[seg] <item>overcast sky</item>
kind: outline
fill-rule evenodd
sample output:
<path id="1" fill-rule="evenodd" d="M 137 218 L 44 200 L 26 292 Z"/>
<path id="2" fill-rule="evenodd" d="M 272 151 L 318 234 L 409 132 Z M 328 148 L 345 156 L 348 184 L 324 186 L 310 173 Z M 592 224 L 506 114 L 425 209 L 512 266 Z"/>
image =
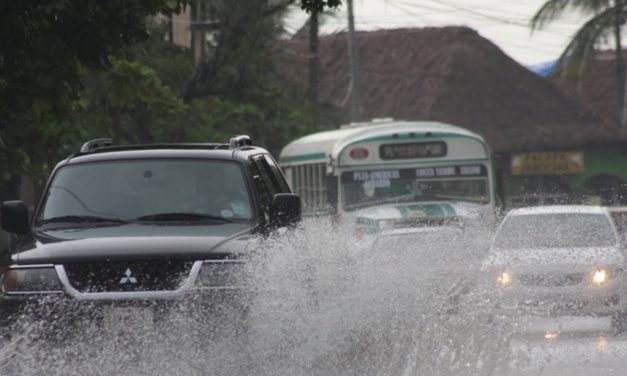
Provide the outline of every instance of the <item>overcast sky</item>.
<path id="1" fill-rule="evenodd" d="M 567 13 L 545 30 L 531 33 L 529 26 L 529 20 L 546 0 L 353 0 L 355 7 L 356 26 L 358 30 L 370 30 L 387 28 L 464 25 L 474 28 L 483 36 L 491 40 L 513 58 L 522 64 L 528 65 L 546 62 L 556 59 L 566 45 L 569 38 L 586 19 L 575 13 Z M 347 26 L 346 7 L 345 6 L 333 16 L 326 18 L 320 32 L 326 34 L 346 30 Z M 295 9 L 288 18 L 287 29 L 295 32 L 306 20 L 307 16 L 299 9 Z"/>

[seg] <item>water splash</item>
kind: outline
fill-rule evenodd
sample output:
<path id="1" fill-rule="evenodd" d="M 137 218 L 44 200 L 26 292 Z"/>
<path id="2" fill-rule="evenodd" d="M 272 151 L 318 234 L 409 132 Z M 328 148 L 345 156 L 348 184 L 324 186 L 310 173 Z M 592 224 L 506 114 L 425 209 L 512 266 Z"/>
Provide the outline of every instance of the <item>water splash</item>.
<path id="1" fill-rule="evenodd" d="M 352 232 L 335 228 L 324 219 L 305 222 L 303 229 L 264 240 L 254 252 L 246 270 L 252 292 L 246 323 L 227 314 L 216 317 L 191 302 L 183 302 L 171 311 L 164 325 L 144 333 L 105 333 L 88 319 L 74 325 L 73 336 L 51 343 L 41 338 L 47 327 L 48 317 L 37 320 L 17 319 L 13 337 L 5 340 L 0 349 L 0 375 L 229 375 L 246 374 L 269 375 L 283 374 L 302 375 L 409 375 L 432 374 L 436 375 L 489 374 L 502 360 L 503 337 L 495 334 L 492 326 L 461 305 L 459 297 L 467 293 L 487 248 L 490 232 L 466 234 L 440 232 L 415 234 L 411 236 L 356 239 Z"/>

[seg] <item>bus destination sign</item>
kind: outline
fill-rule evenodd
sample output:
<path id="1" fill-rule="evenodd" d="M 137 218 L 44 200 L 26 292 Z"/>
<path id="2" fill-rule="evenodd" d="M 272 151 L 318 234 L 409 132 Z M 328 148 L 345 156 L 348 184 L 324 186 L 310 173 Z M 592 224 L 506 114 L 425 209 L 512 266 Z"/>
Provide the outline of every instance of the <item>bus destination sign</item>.
<path id="1" fill-rule="evenodd" d="M 355 182 L 386 181 L 401 179 L 427 179 L 450 178 L 463 178 L 484 177 L 488 176 L 486 167 L 483 165 L 459 165 L 455 166 L 445 166 L 417 168 L 399 169 L 377 170 L 350 171 L 342 174 L 342 182 Z"/>
<path id="2" fill-rule="evenodd" d="M 427 158 L 447 156 L 447 146 L 445 142 L 439 141 L 434 141 L 432 142 L 416 142 L 410 143 L 384 144 L 380 145 L 379 152 L 380 158 L 383 160 L 402 159 Z"/>

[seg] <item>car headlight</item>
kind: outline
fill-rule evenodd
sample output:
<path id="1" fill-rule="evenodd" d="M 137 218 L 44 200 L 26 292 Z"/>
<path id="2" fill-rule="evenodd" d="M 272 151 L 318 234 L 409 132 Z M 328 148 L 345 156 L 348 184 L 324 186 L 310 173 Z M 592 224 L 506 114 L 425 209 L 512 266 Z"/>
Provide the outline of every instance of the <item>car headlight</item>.
<path id="1" fill-rule="evenodd" d="M 2 290 L 7 293 L 41 293 L 62 292 L 63 288 L 59 280 L 55 269 L 51 267 L 44 267 L 42 268 L 25 268 L 9 269 L 5 271 L 2 277 Z"/>
<path id="2" fill-rule="evenodd" d="M 609 276 L 609 271 L 604 268 L 600 268 L 596 270 L 595 271 L 592 276 L 592 283 L 597 286 L 601 286 L 608 282 Z"/>
<path id="3" fill-rule="evenodd" d="M 497 275 L 497 281 L 502 287 L 506 287 L 512 284 L 512 276 L 511 272 L 505 271 L 503 271 Z"/>
<path id="4" fill-rule="evenodd" d="M 227 288 L 242 287 L 245 283 L 244 279 L 245 275 L 244 270 L 245 265 L 243 261 L 239 260 L 212 260 L 210 261 L 205 261 L 200 269 L 196 282 L 196 287 L 213 288 Z"/>

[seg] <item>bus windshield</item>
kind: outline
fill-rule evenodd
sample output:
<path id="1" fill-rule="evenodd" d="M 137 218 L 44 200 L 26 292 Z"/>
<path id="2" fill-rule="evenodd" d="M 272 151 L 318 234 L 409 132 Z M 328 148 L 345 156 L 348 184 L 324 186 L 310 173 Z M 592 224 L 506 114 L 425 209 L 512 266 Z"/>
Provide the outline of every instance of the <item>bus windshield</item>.
<path id="1" fill-rule="evenodd" d="M 481 204 L 488 204 L 490 200 L 486 168 L 480 164 L 471 166 L 448 166 L 444 167 L 401 169 L 348 171 L 343 173 L 341 179 L 342 203 L 345 210 L 352 210 L 368 206 L 389 203 L 426 201 L 463 201 Z"/>

